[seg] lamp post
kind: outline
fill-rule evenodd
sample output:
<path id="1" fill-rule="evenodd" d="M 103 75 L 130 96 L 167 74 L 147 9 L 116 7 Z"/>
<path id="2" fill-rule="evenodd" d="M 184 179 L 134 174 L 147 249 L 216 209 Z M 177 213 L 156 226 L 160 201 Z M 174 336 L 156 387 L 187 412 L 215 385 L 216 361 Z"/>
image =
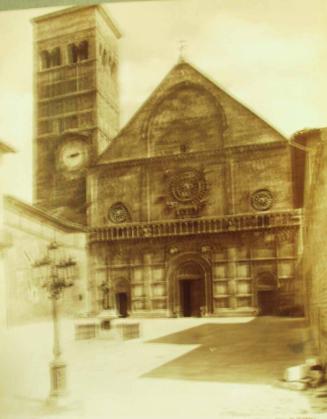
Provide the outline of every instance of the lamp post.
<path id="1" fill-rule="evenodd" d="M 33 268 L 40 282 L 41 287 L 45 288 L 52 303 L 53 337 L 53 354 L 54 358 L 50 364 L 50 372 L 51 388 L 48 401 L 55 404 L 59 404 L 63 397 L 67 395 L 66 370 L 66 364 L 62 358 L 62 353 L 60 341 L 59 314 L 59 307 L 58 302 L 63 293 L 64 289 L 71 287 L 73 285 L 76 274 L 76 262 L 70 257 L 65 256 L 61 251 L 59 245 L 54 241 L 49 244 L 45 255 L 41 258 L 33 263 Z"/>

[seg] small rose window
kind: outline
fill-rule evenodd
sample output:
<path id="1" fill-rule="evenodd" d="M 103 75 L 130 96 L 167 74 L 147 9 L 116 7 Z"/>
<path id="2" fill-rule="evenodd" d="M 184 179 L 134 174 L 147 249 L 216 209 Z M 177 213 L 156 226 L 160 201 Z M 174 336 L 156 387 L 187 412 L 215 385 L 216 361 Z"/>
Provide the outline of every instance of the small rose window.
<path id="1" fill-rule="evenodd" d="M 264 211 L 268 210 L 272 207 L 273 201 L 273 197 L 271 192 L 267 189 L 261 189 L 254 192 L 251 197 L 251 204 L 254 209 L 258 211 Z"/>
<path id="2" fill-rule="evenodd" d="M 130 216 L 128 211 L 124 204 L 122 203 L 115 203 L 110 207 L 108 215 L 110 220 L 115 223 L 122 223 L 126 222 L 130 220 Z"/>

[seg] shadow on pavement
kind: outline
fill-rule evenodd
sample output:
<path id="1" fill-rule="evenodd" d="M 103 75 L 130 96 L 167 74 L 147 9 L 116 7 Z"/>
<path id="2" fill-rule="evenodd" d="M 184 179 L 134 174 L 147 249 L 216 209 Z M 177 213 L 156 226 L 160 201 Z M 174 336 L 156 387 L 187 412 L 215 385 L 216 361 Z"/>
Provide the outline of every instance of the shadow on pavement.
<path id="1" fill-rule="evenodd" d="M 195 349 L 143 375 L 142 378 L 153 378 L 202 381 L 209 382 L 270 385 L 281 388 L 281 381 L 285 368 L 303 363 L 310 352 L 310 343 L 306 337 L 304 319 L 298 319 L 271 317 L 261 317 L 247 323 L 231 324 L 214 324 L 210 323 L 195 327 L 157 339 L 146 342 L 153 344 L 195 344 L 199 346 Z M 316 389 L 309 389 L 301 393 L 308 401 L 314 414 L 327 413 L 327 384 Z"/>
<path id="2" fill-rule="evenodd" d="M 261 317 L 248 323 L 230 324 L 218 324 L 210 323 L 195 327 L 157 339 L 146 342 L 153 344 L 190 344 L 200 345 L 195 349 L 143 375 L 144 378 L 159 378 L 237 383 L 260 384 L 277 384 L 282 377 L 285 368 L 303 362 L 306 356 L 305 351 L 306 342 L 303 331 L 304 325 L 303 319 L 297 319 L 266 317 Z"/>

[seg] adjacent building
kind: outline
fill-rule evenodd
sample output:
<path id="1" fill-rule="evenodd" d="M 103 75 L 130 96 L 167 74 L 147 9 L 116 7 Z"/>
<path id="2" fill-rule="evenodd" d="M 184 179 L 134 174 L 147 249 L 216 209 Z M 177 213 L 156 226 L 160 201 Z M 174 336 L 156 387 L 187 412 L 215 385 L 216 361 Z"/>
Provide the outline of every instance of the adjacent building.
<path id="1" fill-rule="evenodd" d="M 6 289 L 3 295 L 6 299 L 6 323 L 10 325 L 28 322 L 43 318 L 49 318 L 51 314 L 51 305 L 47 291 L 42 285 L 49 279 L 46 269 L 40 270 L 33 267 L 35 263 L 40 260 L 46 255 L 49 244 L 56 242 L 59 247 L 59 257 L 72 259 L 76 265 L 74 269 L 74 287 L 64 290 L 61 308 L 64 315 L 74 315 L 87 312 L 89 308 L 87 283 L 88 271 L 87 245 L 85 229 L 79 225 L 56 218 L 41 210 L 12 196 L 5 196 L 3 222 L 4 229 L 12 245 L 6 249 L 4 259 L 4 274 Z"/>
<path id="2" fill-rule="evenodd" d="M 302 198 L 304 210 L 303 234 L 304 236 L 303 267 L 306 301 L 305 299 L 306 315 L 309 322 L 311 334 L 316 350 L 326 363 L 327 357 L 327 297 L 326 274 L 326 260 L 327 252 L 326 244 L 327 218 L 327 202 L 326 198 L 327 186 L 327 168 L 326 164 L 327 154 L 327 128 L 305 130 L 297 133 L 292 137 L 292 142 L 296 148 L 296 160 L 299 173 L 299 188 L 303 190 Z"/>

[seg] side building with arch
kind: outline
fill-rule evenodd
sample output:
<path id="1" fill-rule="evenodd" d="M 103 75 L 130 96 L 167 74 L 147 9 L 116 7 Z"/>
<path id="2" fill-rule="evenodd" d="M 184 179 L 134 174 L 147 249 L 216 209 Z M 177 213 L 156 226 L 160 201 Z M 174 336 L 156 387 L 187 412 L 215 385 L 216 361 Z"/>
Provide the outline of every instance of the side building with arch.
<path id="1" fill-rule="evenodd" d="M 121 315 L 144 316 L 230 316 L 264 314 L 289 314 L 301 311 L 303 296 L 300 258 L 301 252 L 301 213 L 296 185 L 296 174 L 293 167 L 293 152 L 287 140 L 266 122 L 236 100 L 187 62 L 181 61 L 170 72 L 130 121 L 111 142 L 87 173 L 87 220 L 89 231 L 90 282 L 89 286 L 94 312 L 105 308 L 116 309 Z M 106 307 L 104 307 L 104 288 L 107 292 Z"/>

